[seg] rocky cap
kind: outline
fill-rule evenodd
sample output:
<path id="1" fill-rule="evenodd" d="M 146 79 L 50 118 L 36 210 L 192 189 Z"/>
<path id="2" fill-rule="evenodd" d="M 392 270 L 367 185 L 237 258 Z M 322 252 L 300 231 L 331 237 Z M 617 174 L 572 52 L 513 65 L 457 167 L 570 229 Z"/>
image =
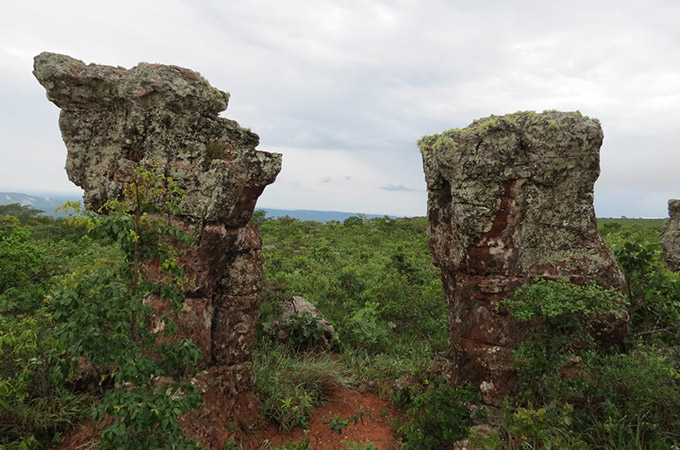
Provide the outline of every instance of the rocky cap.
<path id="1" fill-rule="evenodd" d="M 68 152 L 66 168 L 70 180 L 84 189 L 86 202 L 97 208 L 110 199 L 119 197 L 138 165 L 159 164 L 186 192 L 185 214 L 202 220 L 222 222 L 230 226 L 239 227 L 249 220 L 258 197 L 266 186 L 274 181 L 281 168 L 281 155 L 255 150 L 260 140 L 257 135 L 234 121 L 217 116 L 228 107 L 229 94 L 213 87 L 199 73 L 177 66 L 141 63 L 131 69 L 84 63 L 69 56 L 45 52 L 35 57 L 33 73 L 46 90 L 48 99 L 61 108 L 60 127 Z"/>
<path id="2" fill-rule="evenodd" d="M 431 226 L 434 230 L 441 228 L 443 233 L 431 233 L 431 242 L 436 259 L 453 269 L 468 272 L 484 272 L 541 275 L 544 267 L 567 264 L 572 259 L 576 266 L 568 268 L 580 273 L 579 265 L 597 268 L 611 265 L 610 256 L 597 232 L 593 204 L 593 186 L 599 175 L 599 149 L 603 140 L 603 133 L 599 122 L 575 112 L 547 111 L 543 113 L 523 112 L 480 119 L 463 129 L 454 129 L 420 139 L 419 147 L 422 154 L 429 196 L 428 205 Z M 499 264 L 494 267 L 475 268 L 475 259 L 468 250 L 473 248 L 487 249 L 491 254 L 483 257 Z M 438 236 L 446 236 L 446 240 L 438 243 Z M 592 260 L 586 264 L 584 258 Z"/>

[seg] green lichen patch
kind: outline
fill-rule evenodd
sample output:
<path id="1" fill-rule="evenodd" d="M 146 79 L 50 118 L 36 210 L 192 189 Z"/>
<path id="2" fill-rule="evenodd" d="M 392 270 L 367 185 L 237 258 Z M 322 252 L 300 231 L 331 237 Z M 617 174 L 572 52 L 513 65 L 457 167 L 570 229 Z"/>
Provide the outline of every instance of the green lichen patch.
<path id="1" fill-rule="evenodd" d="M 206 150 L 206 154 L 211 160 L 216 159 L 223 159 L 227 151 L 227 144 L 219 142 L 211 142 L 205 145 Z"/>

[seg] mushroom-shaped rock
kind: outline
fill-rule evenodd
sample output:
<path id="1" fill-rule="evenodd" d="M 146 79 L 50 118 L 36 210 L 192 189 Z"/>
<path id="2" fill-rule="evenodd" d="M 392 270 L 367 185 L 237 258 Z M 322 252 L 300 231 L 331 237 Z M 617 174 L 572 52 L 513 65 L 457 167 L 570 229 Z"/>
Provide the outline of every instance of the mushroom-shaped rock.
<path id="1" fill-rule="evenodd" d="M 183 313 L 178 318 L 180 334 L 191 338 L 203 349 L 207 365 L 199 384 L 225 414 L 249 404 L 256 411 L 257 402 L 253 400 L 252 356 L 262 280 L 261 239 L 256 225 L 250 221 L 257 199 L 265 187 L 274 181 L 281 168 L 281 155 L 257 150 L 259 136 L 234 121 L 218 116 L 227 106 L 230 95 L 213 87 L 197 72 L 177 66 L 141 63 L 130 69 L 85 63 L 65 55 L 42 53 L 34 60 L 34 75 L 47 91 L 47 98 L 61 108 L 59 123 L 67 151 L 66 170 L 71 181 L 83 188 L 85 203 L 98 210 L 109 200 L 120 198 L 139 166 L 159 168 L 185 192 L 184 210 L 170 218 L 171 223 L 196 237 L 195 243 L 182 251 L 181 262 L 190 281 Z M 148 299 L 159 310 L 164 307 L 157 300 Z"/>
<path id="2" fill-rule="evenodd" d="M 516 289 L 536 278 L 564 279 L 581 284 L 593 281 L 604 287 L 622 289 L 625 278 L 598 233 L 593 205 L 593 186 L 599 174 L 599 151 L 603 138 L 601 124 L 578 113 L 548 112 L 521 112 L 503 116 L 493 116 L 473 122 L 469 127 L 422 138 L 419 145 L 422 154 L 428 191 L 428 211 L 431 249 L 436 263 L 440 268 L 450 307 L 452 377 L 455 383 L 474 382 L 483 389 L 486 402 L 498 404 L 513 388 L 513 376 L 510 370 L 514 349 L 524 337 L 523 328 L 505 314 L 496 310 L 496 302 L 511 297 Z M 611 333 L 607 340 L 625 335 L 627 323 L 625 318 L 601 328 Z"/>

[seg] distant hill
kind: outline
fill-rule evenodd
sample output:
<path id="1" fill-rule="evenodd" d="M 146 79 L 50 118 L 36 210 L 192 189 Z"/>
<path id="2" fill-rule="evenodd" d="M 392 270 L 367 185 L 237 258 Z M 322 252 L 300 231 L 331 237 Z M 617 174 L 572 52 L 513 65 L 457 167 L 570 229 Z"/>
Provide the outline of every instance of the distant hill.
<path id="1" fill-rule="evenodd" d="M 309 221 L 326 222 L 334 220 L 342 222 L 349 217 L 356 216 L 360 213 L 333 211 L 301 210 L 286 210 L 266 208 L 256 208 L 267 211 L 266 218 L 277 218 L 287 216 L 302 221 Z M 363 214 L 363 216 L 370 219 L 371 218 L 385 217 L 385 215 L 367 214 Z M 393 218 L 396 216 L 388 216 Z"/>
<path id="2" fill-rule="evenodd" d="M 56 194 L 34 195 L 21 193 L 5 192 L 0 192 L 0 205 L 18 203 L 22 205 L 29 206 L 43 211 L 45 215 L 56 217 L 65 217 L 65 212 L 55 213 L 55 209 L 62 205 L 68 201 L 80 201 L 83 199 L 77 194 Z"/>
<path id="3" fill-rule="evenodd" d="M 55 217 L 62 217 L 66 215 L 63 212 L 55 213 L 55 209 L 62 205 L 68 201 L 78 201 L 83 200 L 76 194 L 55 194 L 35 195 L 22 193 L 6 192 L 0 192 L 0 205 L 16 203 L 29 206 L 44 211 L 44 214 Z M 300 210 L 289 210 L 265 208 L 256 208 L 266 210 L 266 218 L 277 218 L 287 216 L 302 221 L 308 221 L 327 222 L 332 220 L 343 221 L 350 216 L 355 216 L 359 213 L 332 211 Z M 384 215 L 370 214 L 364 214 L 366 218 L 384 217 Z"/>
<path id="4" fill-rule="evenodd" d="M 79 201 L 83 199 L 76 194 L 44 194 L 44 195 L 7 192 L 0 192 L 0 205 L 16 203 L 29 206 L 44 211 L 44 214 L 55 217 L 65 217 L 64 212 L 55 213 L 55 209 L 69 201 Z M 326 222 L 334 220 L 342 222 L 349 217 L 358 215 L 359 213 L 335 211 L 301 210 L 290 210 L 267 208 L 255 208 L 267 211 L 266 218 L 277 218 L 287 216 L 302 221 L 309 221 Z M 635 224 L 641 226 L 656 227 L 660 228 L 664 226 L 666 218 L 597 218 L 599 224 L 612 223 L 619 223 L 627 225 Z M 376 218 L 385 216 L 378 214 L 362 214 L 367 218 Z M 394 218 L 396 216 L 388 216 Z"/>

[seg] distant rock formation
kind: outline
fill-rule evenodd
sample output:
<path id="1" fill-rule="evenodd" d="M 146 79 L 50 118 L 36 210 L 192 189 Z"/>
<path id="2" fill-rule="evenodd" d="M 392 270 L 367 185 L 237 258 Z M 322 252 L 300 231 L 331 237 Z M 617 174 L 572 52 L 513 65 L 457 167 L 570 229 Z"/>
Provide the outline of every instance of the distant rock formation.
<path id="1" fill-rule="evenodd" d="M 428 189 L 428 211 L 431 247 L 436 265 L 441 268 L 445 291 L 450 305 L 451 363 L 450 375 L 456 385 L 471 381 L 480 387 L 487 403 L 498 404 L 513 390 L 514 378 L 510 368 L 515 347 L 524 337 L 524 329 L 504 313 L 496 312 L 495 306 L 498 301 L 510 297 L 516 289 L 535 278 L 564 279 L 581 284 L 592 280 L 604 287 L 624 288 L 624 276 L 598 234 L 593 205 L 593 186 L 599 174 L 599 151 L 603 138 L 601 124 L 578 113 L 547 112 L 541 113 L 521 112 L 477 120 L 465 129 L 456 129 L 425 137 L 419 142 Z M 601 325 L 601 341 L 618 341 L 627 333 L 627 317 Z"/>
<path id="2" fill-rule="evenodd" d="M 660 237 L 662 246 L 664 250 L 664 256 L 670 270 L 680 273 L 680 199 L 670 199 L 668 203 L 669 219 L 663 232 Z"/>
<path id="3" fill-rule="evenodd" d="M 34 75 L 47 91 L 48 99 L 61 108 L 59 123 L 68 152 L 66 170 L 71 181 L 84 189 L 84 201 L 97 209 L 110 199 L 119 198 L 138 165 L 157 164 L 186 192 L 184 213 L 171 219 L 176 225 L 194 233 L 198 240 L 181 256 L 185 271 L 193 283 L 186 293 L 185 313 L 179 318 L 180 332 L 202 347 L 208 365 L 200 384 L 206 393 L 219 400 L 218 406 L 227 417 L 233 408 L 258 407 L 252 395 L 252 355 L 263 273 L 261 259 L 261 237 L 256 225 L 250 221 L 257 199 L 265 187 L 274 181 L 281 168 L 281 155 L 256 150 L 260 137 L 234 122 L 217 115 L 228 107 L 229 94 L 214 88 L 198 73 L 176 66 L 141 63 L 131 69 L 84 63 L 65 55 L 42 53 L 35 58 Z"/>

